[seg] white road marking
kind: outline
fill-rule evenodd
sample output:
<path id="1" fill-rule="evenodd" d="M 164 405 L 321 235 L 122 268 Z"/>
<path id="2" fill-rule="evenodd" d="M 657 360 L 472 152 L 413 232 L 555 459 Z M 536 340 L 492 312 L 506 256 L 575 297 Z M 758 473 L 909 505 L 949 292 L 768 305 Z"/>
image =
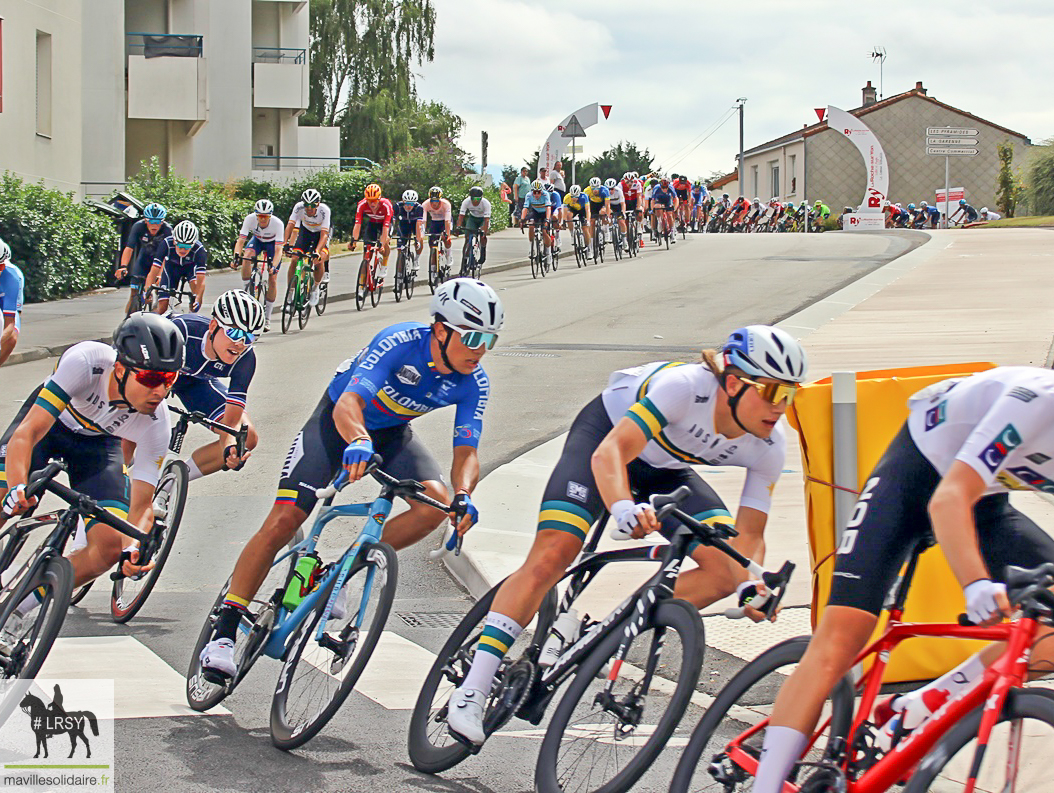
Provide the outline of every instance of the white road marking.
<path id="1" fill-rule="evenodd" d="M 428 672 L 435 660 L 436 655 L 417 644 L 391 631 L 384 631 L 361 677 L 354 689 L 389 710 L 412 710 Z"/>

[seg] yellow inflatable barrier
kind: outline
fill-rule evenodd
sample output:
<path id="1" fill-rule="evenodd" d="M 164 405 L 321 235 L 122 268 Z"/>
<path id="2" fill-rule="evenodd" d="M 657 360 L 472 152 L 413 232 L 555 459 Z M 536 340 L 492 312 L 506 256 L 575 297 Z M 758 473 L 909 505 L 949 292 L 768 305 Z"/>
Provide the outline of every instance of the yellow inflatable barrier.
<path id="1" fill-rule="evenodd" d="M 834 518 L 834 476 L 832 422 L 832 383 L 829 377 L 802 387 L 786 417 L 799 434 L 805 480 L 805 493 L 813 577 L 812 618 L 814 628 L 828 600 L 834 564 L 836 530 Z M 869 371 L 857 373 L 857 493 L 908 416 L 907 399 L 916 392 L 940 380 L 995 368 L 992 363 L 966 363 L 949 365 Z M 965 607 L 962 592 L 938 546 L 923 553 L 905 606 L 904 621 L 923 622 L 954 622 Z M 953 639 L 917 638 L 903 642 L 891 656 L 886 681 L 930 680 L 953 668 L 984 644 Z M 876 633 L 881 631 L 885 623 L 880 623 Z"/>

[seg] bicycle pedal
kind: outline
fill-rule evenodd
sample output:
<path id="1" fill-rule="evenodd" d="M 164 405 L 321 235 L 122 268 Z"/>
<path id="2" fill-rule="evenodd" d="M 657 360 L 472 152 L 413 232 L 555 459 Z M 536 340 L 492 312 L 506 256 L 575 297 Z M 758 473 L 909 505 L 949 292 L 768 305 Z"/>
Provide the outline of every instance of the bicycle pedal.
<path id="1" fill-rule="evenodd" d="M 201 677 L 210 683 L 217 686 L 226 687 L 232 678 L 216 670 L 201 668 Z"/>
<path id="2" fill-rule="evenodd" d="M 456 741 L 465 747 L 473 756 L 479 753 L 483 747 L 483 743 L 478 745 L 473 742 L 452 729 L 448 725 L 447 729 L 450 736 Z"/>

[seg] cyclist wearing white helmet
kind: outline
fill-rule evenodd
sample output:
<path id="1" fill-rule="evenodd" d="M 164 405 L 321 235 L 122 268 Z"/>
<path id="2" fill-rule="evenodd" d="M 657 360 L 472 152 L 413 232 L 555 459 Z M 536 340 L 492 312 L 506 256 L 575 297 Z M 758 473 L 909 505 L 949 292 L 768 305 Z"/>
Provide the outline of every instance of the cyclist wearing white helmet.
<path id="1" fill-rule="evenodd" d="M 625 199 L 623 189 L 617 180 L 613 178 L 608 178 L 603 185 L 608 189 L 610 198 L 609 204 L 612 215 L 617 221 L 621 234 L 621 243 L 623 250 L 627 250 L 626 235 L 627 230 L 625 216 Z"/>
<path id="2" fill-rule="evenodd" d="M 246 454 L 237 457 L 234 438 L 229 434 L 213 430 L 219 436 L 217 440 L 196 450 L 187 461 L 191 480 L 222 470 L 239 470 L 258 441 L 258 435 L 246 411 L 248 389 L 255 372 L 256 358 L 252 345 L 262 332 L 264 321 L 264 307 L 246 291 L 233 289 L 221 294 L 214 303 L 211 318 L 198 314 L 183 314 L 172 318 L 186 343 L 186 358 L 172 393 L 177 396 L 188 411 L 199 411 L 209 418 L 229 427 L 247 426 Z"/>
<path id="3" fill-rule="evenodd" d="M 281 219 L 274 214 L 274 204 L 268 199 L 262 198 L 255 203 L 253 212 L 245 217 L 234 250 L 234 257 L 230 267 L 236 268 L 241 264 L 241 273 L 245 290 L 249 291 L 250 283 L 251 267 L 254 267 L 260 254 L 264 255 L 267 268 L 267 287 L 265 295 L 265 331 L 269 330 L 270 321 L 277 294 L 277 274 L 280 268 L 281 258 L 281 250 L 276 251 L 276 247 L 283 239 L 284 228 Z"/>
<path id="4" fill-rule="evenodd" d="M 416 251 L 419 256 L 423 250 L 424 238 L 424 209 L 419 200 L 418 193 L 412 189 L 408 189 L 402 194 L 401 201 L 394 207 L 394 215 L 396 235 L 400 246 L 406 243 L 409 239 L 414 238 L 416 243 Z"/>
<path id="5" fill-rule="evenodd" d="M 166 209 L 160 204 L 154 202 L 147 205 L 143 211 L 144 217 L 132 225 L 124 242 L 120 263 L 115 272 L 115 278 L 121 280 L 129 270 L 129 264 L 135 256 L 131 267 L 130 290 L 125 310 L 126 314 L 131 312 L 136 302 L 136 293 L 142 288 L 149 274 L 154 257 L 161 244 L 172 232 L 171 226 L 165 221 Z"/>
<path id="6" fill-rule="evenodd" d="M 0 238 L 0 307 L 3 317 L 3 327 L 0 333 L 0 365 L 4 364 L 15 348 L 20 332 L 20 317 L 24 299 L 24 276 L 20 268 L 13 263 L 11 250 L 7 243 Z"/>
<path id="7" fill-rule="evenodd" d="M 290 249 L 296 249 L 308 253 L 317 253 L 319 258 L 314 263 L 315 286 L 308 299 L 312 307 L 318 303 L 318 288 L 321 283 L 329 283 L 329 255 L 328 242 L 332 232 L 330 207 L 322 202 L 320 192 L 313 188 L 308 188 L 301 194 L 301 199 L 295 206 L 291 214 L 285 230 L 285 242 L 283 249 L 287 254 Z M 288 286 L 292 286 L 294 269 L 290 268 L 288 274 Z"/>
<path id="8" fill-rule="evenodd" d="M 547 230 L 552 217 L 552 209 L 551 196 L 545 189 L 545 184 L 539 178 L 530 183 L 530 189 L 524 198 L 521 220 L 524 224 L 530 221 L 528 234 L 529 240 L 533 243 L 536 226 L 540 227 L 543 238 L 546 259 L 551 260 L 551 251 L 553 243 L 553 235 Z"/>
<path id="9" fill-rule="evenodd" d="M 215 638 L 204 648 L 200 661 L 212 673 L 230 676 L 236 673 L 232 644 L 240 617 L 278 552 L 292 537 L 316 504 L 316 489 L 328 485 L 343 468 L 351 482 L 362 478 L 374 454 L 381 456 L 381 470 L 398 479 L 411 478 L 424 483 L 426 494 L 453 507 L 447 514 L 414 501 L 409 510 L 386 521 L 382 539 L 398 551 L 426 537 L 450 516 L 462 535 L 476 522 L 479 514 L 470 497 L 479 477 L 478 445 L 490 387 L 479 361 L 494 344 L 505 320 L 502 303 L 492 288 L 480 281 L 457 277 L 442 284 L 431 299 L 432 323 L 402 322 L 381 330 L 368 345 L 339 366 L 319 403 L 296 438 L 286 458 L 274 505 L 259 532 L 247 543 L 238 560 L 226 600 L 216 622 Z M 454 406 L 453 453 L 450 480 L 456 495 L 451 499 L 437 461 L 410 427 L 411 419 L 449 405 Z M 333 613 L 337 619 L 345 613 L 344 593 L 339 594 Z"/>
<path id="10" fill-rule="evenodd" d="M 457 227 L 469 231 L 478 232 L 481 244 L 479 263 L 480 267 L 485 263 L 486 255 L 487 234 L 490 228 L 491 204 L 484 196 L 482 187 L 475 185 L 469 189 L 468 194 L 460 206 L 457 221 Z M 470 275 L 463 270 L 468 260 L 468 239 L 467 234 L 463 250 L 461 275 Z"/>
<path id="11" fill-rule="evenodd" d="M 506 579 L 496 594 L 469 672 L 449 700 L 447 721 L 451 731 L 472 744 L 483 744 L 482 716 L 491 683 L 504 654 L 537 611 L 544 596 L 576 558 L 592 525 L 606 509 L 615 523 L 613 531 L 624 539 L 677 527 L 675 521 L 660 525 L 647 497 L 686 485 L 692 493 L 681 509 L 705 523 L 734 526 L 739 534 L 732 544 L 743 554 L 760 562 L 764 552 L 763 534 L 775 484 L 784 468 L 785 436 L 779 422 L 805 376 L 806 356 L 800 345 L 788 333 L 773 327 L 756 325 L 734 330 L 720 351 L 706 349 L 698 363 L 656 362 L 612 373 L 606 388 L 580 411 L 572 424 L 559 459 L 542 496 L 536 539 L 522 567 Z M 744 570 L 719 551 L 695 543 L 690 554 L 700 567 L 680 575 L 675 594 L 701 608 L 737 591 L 744 601 L 757 590 Z M 692 469 L 692 465 L 735 465 L 748 469 L 735 519 L 712 488 Z M 750 611 L 752 619 L 761 619 L 760 612 Z"/>
<path id="12" fill-rule="evenodd" d="M 567 194 L 563 199 L 564 217 L 567 223 L 571 224 L 576 219 L 581 220 L 585 243 L 588 250 L 590 243 L 590 228 L 589 224 L 590 204 L 588 198 L 579 185 L 575 184 L 571 186 Z"/>
<path id="13" fill-rule="evenodd" d="M 600 177 L 594 176 L 589 181 L 589 185 L 583 191 L 587 196 L 590 202 L 590 230 L 595 233 L 598 219 L 605 218 L 610 215 L 610 191 L 602 183 Z"/>
<path id="14" fill-rule="evenodd" d="M 184 283 L 191 292 L 190 312 L 198 312 L 202 304 L 207 264 L 207 249 L 200 243 L 198 227 L 191 220 L 183 220 L 176 225 L 171 236 L 163 241 L 155 256 L 151 269 L 143 288 L 148 292 L 156 283 L 158 287 L 156 310 L 158 314 L 167 314 L 171 295 L 167 290 L 180 290 Z"/>

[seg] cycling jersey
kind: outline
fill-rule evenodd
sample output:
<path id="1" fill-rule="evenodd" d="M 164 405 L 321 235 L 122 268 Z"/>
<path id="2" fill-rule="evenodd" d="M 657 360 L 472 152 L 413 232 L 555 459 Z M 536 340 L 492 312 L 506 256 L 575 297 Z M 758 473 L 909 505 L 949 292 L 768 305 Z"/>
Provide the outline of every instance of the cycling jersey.
<path id="1" fill-rule="evenodd" d="M 604 406 L 613 424 L 624 416 L 635 422 L 649 441 L 638 458 L 656 468 L 686 468 L 692 465 L 733 465 L 748 468 L 740 504 L 767 513 L 771 503 L 771 490 L 782 472 L 786 446 L 783 428 L 778 423 L 769 439 L 746 434 L 730 439 L 716 432 L 714 418 L 719 381 L 705 365 L 670 362 L 658 362 L 614 372 L 602 394 Z"/>
<path id="2" fill-rule="evenodd" d="M 692 207 L 701 205 L 707 196 L 705 188 L 699 187 L 691 189 L 691 195 Z"/>
<path id="3" fill-rule="evenodd" d="M 985 215 L 985 220 L 992 221 L 1002 219 L 1002 214 L 989 210 Z"/>
<path id="4" fill-rule="evenodd" d="M 656 185 L 651 192 L 651 200 L 665 205 L 668 207 L 672 206 L 674 198 L 674 192 L 672 187 L 663 188 L 661 185 Z"/>
<path id="5" fill-rule="evenodd" d="M 609 188 L 610 198 L 610 203 L 613 205 L 621 205 L 624 200 L 624 194 L 621 186 L 617 185 L 613 188 Z"/>
<path id="6" fill-rule="evenodd" d="M 361 224 L 364 217 L 370 222 L 387 226 L 391 223 L 394 213 L 393 207 L 390 201 L 386 198 L 380 198 L 375 202 L 373 207 L 370 206 L 370 202 L 366 199 L 361 200 L 357 206 L 355 218 L 355 224 Z"/>
<path id="7" fill-rule="evenodd" d="M 643 193 L 643 186 L 640 180 L 627 180 L 623 179 L 620 184 L 621 185 L 624 198 L 631 200 L 636 200 L 642 191 Z"/>
<path id="8" fill-rule="evenodd" d="M 830 209 L 826 204 L 822 204 L 817 208 L 814 207 L 814 211 L 817 211 L 819 215 L 825 218 L 829 217 L 830 213 Z M 901 211 L 906 216 L 908 213 Z"/>
<path id="9" fill-rule="evenodd" d="M 586 194 L 592 204 L 602 204 L 605 200 L 610 198 L 610 192 L 607 187 L 601 186 L 597 188 L 590 186 L 585 188 L 582 192 Z"/>
<path id="10" fill-rule="evenodd" d="M 207 252 L 204 246 L 199 242 L 195 242 L 186 256 L 180 256 L 176 250 L 174 239 L 170 237 L 165 240 L 159 248 L 153 262 L 153 268 L 163 269 L 160 281 L 161 285 L 175 287 L 182 280 L 189 282 L 195 280 L 199 274 L 205 274 L 207 266 Z"/>
<path id="11" fill-rule="evenodd" d="M 446 222 L 451 220 L 451 206 L 449 201 L 445 198 L 441 198 L 438 207 L 434 206 L 431 199 L 426 200 L 423 204 L 424 212 L 429 220 L 434 221 Z"/>
<path id="12" fill-rule="evenodd" d="M 540 196 L 535 196 L 533 191 L 527 193 L 524 202 L 524 208 L 530 208 L 531 210 L 541 214 L 545 214 L 547 208 L 552 208 L 550 195 L 543 190 Z"/>
<path id="13" fill-rule="evenodd" d="M 672 182 L 671 186 L 679 193 L 686 193 L 691 189 L 692 185 L 690 181 L 686 179 L 679 179 Z"/>
<path id="14" fill-rule="evenodd" d="M 402 425 L 433 410 L 450 405 L 456 405 L 453 445 L 478 446 L 482 428 L 482 417 L 489 398 L 489 381 L 482 367 L 478 366 L 468 375 L 457 373 L 441 374 L 436 371 L 430 351 L 432 327 L 416 322 L 403 322 L 385 328 L 365 347 L 339 366 L 327 390 L 329 398 L 336 403 L 343 393 L 352 392 L 362 397 L 366 403 L 363 413 L 367 430 L 373 430 Z"/>
<path id="15" fill-rule="evenodd" d="M 137 249 L 136 259 L 140 260 L 153 257 L 163 240 L 171 236 L 172 228 L 168 223 L 162 222 L 156 234 L 151 234 L 147 226 L 147 221 L 142 219 L 133 224 L 126 239 L 125 247 Z"/>
<path id="16" fill-rule="evenodd" d="M 491 205 L 488 199 L 482 198 L 478 204 L 473 205 L 470 198 L 466 197 L 461 204 L 459 211 L 459 215 L 464 216 L 473 216 L 479 218 L 489 218 L 491 215 Z"/>
<path id="17" fill-rule="evenodd" d="M 423 220 L 424 216 L 424 210 L 421 204 L 413 202 L 409 210 L 406 209 L 406 202 L 401 202 L 394 207 L 394 216 L 402 236 L 410 236 L 415 233 L 416 227 L 418 222 Z"/>
<path id="18" fill-rule="evenodd" d="M 133 441 L 137 445 L 130 477 L 156 486 L 160 467 L 168 448 L 170 429 L 167 406 L 164 399 L 152 414 L 139 413 L 122 404 L 110 403 L 108 388 L 117 353 L 111 346 L 93 341 L 85 341 L 71 347 L 61 357 L 53 374 L 45 380 L 35 402 L 74 434 L 86 436 L 112 436 Z"/>
<path id="19" fill-rule="evenodd" d="M 281 219 L 272 213 L 266 226 L 260 227 L 255 212 L 245 216 L 239 235 L 243 237 L 250 237 L 263 243 L 271 243 L 284 238 L 284 225 Z"/>
<path id="20" fill-rule="evenodd" d="M 978 211 L 970 205 L 966 204 L 959 207 L 959 211 L 964 213 L 968 222 L 972 222 L 978 220 Z"/>
<path id="21" fill-rule="evenodd" d="M 20 328 L 20 316 L 24 300 L 24 275 L 18 267 L 9 261 L 0 273 L 0 308 L 5 319 L 14 318 L 16 330 Z"/>
<path id="22" fill-rule="evenodd" d="M 194 314 L 184 314 L 171 318 L 185 340 L 185 361 L 173 392 L 182 397 L 181 393 L 191 381 L 213 382 L 220 378 L 229 379 L 229 388 L 222 388 L 223 402 L 244 408 L 247 401 L 247 392 L 256 368 L 255 350 L 250 346 L 232 363 L 228 364 L 216 359 L 208 358 L 205 352 L 206 338 L 210 322 L 210 317 Z"/>
<path id="23" fill-rule="evenodd" d="M 307 213 L 305 203 L 301 201 L 295 205 L 289 220 L 297 227 L 319 234 L 322 230 L 331 230 L 331 210 L 327 204 L 321 202 L 317 207 L 313 216 Z"/>
<path id="24" fill-rule="evenodd" d="M 563 203 L 565 205 L 576 211 L 582 211 L 585 207 L 587 199 L 580 193 L 576 196 L 569 193 L 564 196 Z"/>

